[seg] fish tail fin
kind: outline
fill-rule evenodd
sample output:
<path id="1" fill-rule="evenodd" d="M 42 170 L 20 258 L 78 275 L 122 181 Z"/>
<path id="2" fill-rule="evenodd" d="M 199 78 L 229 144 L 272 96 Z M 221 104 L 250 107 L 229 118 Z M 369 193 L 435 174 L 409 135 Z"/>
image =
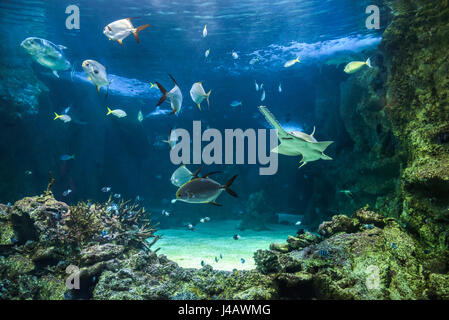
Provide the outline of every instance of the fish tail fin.
<path id="1" fill-rule="evenodd" d="M 315 149 L 321 151 L 319 152 L 324 152 L 327 148 L 328 147 L 334 142 L 332 141 L 323 141 L 321 142 L 315 143 L 314 145 Z"/>
<path id="2" fill-rule="evenodd" d="M 210 103 L 209 98 L 212 91 L 211 89 L 206 95 L 206 100 L 209 107 L 210 107 Z"/>
<path id="3" fill-rule="evenodd" d="M 108 107 L 107 106 L 108 111 L 107 115 L 110 115 L 113 111 Z"/>
<path id="4" fill-rule="evenodd" d="M 133 33 L 137 43 L 140 43 L 139 35 L 138 34 L 139 32 L 144 30 L 149 27 L 151 26 L 148 24 L 145 25 L 137 27 Z"/>
<path id="5" fill-rule="evenodd" d="M 59 115 L 55 112 L 54 111 L 55 116 L 54 120 L 56 120 L 60 118 L 62 116 L 60 115 Z"/>
<path id="6" fill-rule="evenodd" d="M 157 105 L 155 106 L 158 106 L 162 104 L 167 98 L 167 90 L 158 82 L 156 82 L 156 84 L 158 88 L 161 92 L 163 96 L 160 99 Z"/>
<path id="7" fill-rule="evenodd" d="M 371 60 L 369 57 L 366 62 L 366 65 L 370 68 L 372 68 Z"/>
<path id="8" fill-rule="evenodd" d="M 237 177 L 239 175 L 236 175 L 232 177 L 226 184 L 223 188 L 232 196 L 234 197 L 238 197 L 237 193 L 230 189 L 231 186 Z"/>

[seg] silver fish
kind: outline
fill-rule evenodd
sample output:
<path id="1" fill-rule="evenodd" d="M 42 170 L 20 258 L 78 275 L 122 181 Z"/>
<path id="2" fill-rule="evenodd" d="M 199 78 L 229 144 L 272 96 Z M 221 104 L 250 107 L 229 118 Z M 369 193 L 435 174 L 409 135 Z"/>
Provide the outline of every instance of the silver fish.
<path id="1" fill-rule="evenodd" d="M 170 102 L 172 110 L 172 114 L 179 114 L 180 110 L 181 110 L 183 98 L 182 93 L 175 79 L 169 74 L 170 78 L 171 78 L 175 85 L 169 92 L 159 83 L 157 81 L 156 83 L 163 96 L 160 99 L 157 105 L 155 106 L 157 106 L 161 105 L 167 98 L 171 101 Z"/>
<path id="2" fill-rule="evenodd" d="M 207 177 L 214 173 L 211 173 L 199 178 L 198 177 L 199 170 L 194 175 L 194 179 L 188 182 L 178 189 L 176 195 L 176 199 L 187 203 L 202 204 L 207 203 L 219 206 L 221 206 L 215 202 L 224 190 L 234 197 L 238 197 L 234 191 L 229 188 L 237 177 L 237 174 L 233 177 L 224 185 L 221 184 Z"/>
<path id="3" fill-rule="evenodd" d="M 69 70 L 71 66 L 70 62 L 66 59 L 62 51 L 68 48 L 61 45 L 56 45 L 49 41 L 48 40 L 35 37 L 31 37 L 26 39 L 21 43 L 21 47 L 25 49 L 32 58 L 41 65 L 52 70 L 54 75 L 59 78 L 58 71 L 62 71 Z"/>
<path id="4" fill-rule="evenodd" d="M 93 82 L 94 83 L 96 87 L 98 92 L 99 92 L 101 87 L 105 86 L 109 87 L 110 83 L 108 80 L 108 76 L 106 71 L 106 67 L 105 67 L 100 63 L 94 60 L 86 60 L 82 63 L 82 67 L 84 71 L 87 75 L 88 76 L 88 80 Z"/>
<path id="5" fill-rule="evenodd" d="M 132 34 L 133 34 L 138 44 L 140 42 L 138 34 L 139 32 L 144 30 L 150 26 L 149 24 L 144 25 L 136 28 L 133 25 L 131 21 L 132 18 L 128 18 L 124 19 L 118 20 L 107 25 L 104 29 L 103 34 L 110 40 L 116 41 L 122 45 L 123 40 Z"/>

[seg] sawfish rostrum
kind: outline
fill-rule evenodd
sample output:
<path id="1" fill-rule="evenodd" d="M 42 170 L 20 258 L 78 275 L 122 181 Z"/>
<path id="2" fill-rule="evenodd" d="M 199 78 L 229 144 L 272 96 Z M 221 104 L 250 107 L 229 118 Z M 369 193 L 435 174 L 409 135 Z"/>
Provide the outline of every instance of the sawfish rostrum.
<path id="1" fill-rule="evenodd" d="M 259 109 L 266 119 L 277 131 L 278 138 L 280 142 L 280 145 L 272 150 L 272 152 L 289 156 L 302 156 L 300 168 L 310 162 L 316 161 L 321 159 L 326 160 L 332 160 L 332 158 L 324 154 L 324 152 L 333 141 L 318 142 L 314 137 L 315 129 L 311 135 L 306 134 L 302 132 L 296 131 L 287 132 L 282 127 L 271 112 L 264 106 L 260 106 Z"/>

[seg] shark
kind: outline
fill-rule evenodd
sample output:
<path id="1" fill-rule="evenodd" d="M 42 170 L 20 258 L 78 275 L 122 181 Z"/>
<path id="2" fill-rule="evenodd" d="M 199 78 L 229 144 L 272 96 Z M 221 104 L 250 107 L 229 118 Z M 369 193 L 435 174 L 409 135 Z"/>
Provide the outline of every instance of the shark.
<path id="1" fill-rule="evenodd" d="M 259 109 L 269 123 L 276 129 L 278 138 L 280 142 L 280 144 L 270 152 L 272 152 L 288 156 L 302 156 L 299 169 L 308 163 L 319 160 L 332 160 L 332 158 L 324 154 L 324 152 L 334 141 L 326 141 L 318 142 L 314 136 L 315 132 L 315 126 L 312 134 L 309 135 L 303 132 L 297 131 L 286 132 L 283 128 L 266 106 L 260 106 Z"/>

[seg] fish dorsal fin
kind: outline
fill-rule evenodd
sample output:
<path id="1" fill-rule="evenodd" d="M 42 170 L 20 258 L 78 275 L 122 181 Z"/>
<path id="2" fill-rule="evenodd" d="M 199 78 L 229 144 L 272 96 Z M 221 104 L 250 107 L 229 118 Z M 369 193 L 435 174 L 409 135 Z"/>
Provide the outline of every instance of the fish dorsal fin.
<path id="1" fill-rule="evenodd" d="M 260 106 L 259 109 L 266 119 L 278 132 L 278 137 L 279 135 L 283 137 L 288 136 L 288 134 L 281 126 L 274 116 L 268 109 L 268 108 L 264 106 Z"/>
<path id="2" fill-rule="evenodd" d="M 211 177 L 209 176 L 221 173 L 221 171 L 217 171 L 215 172 L 211 172 L 201 177 L 205 179 L 206 178 Z"/>
<path id="3" fill-rule="evenodd" d="M 203 167 L 204 166 L 199 167 L 193 174 L 193 178 L 195 179 L 199 178 L 198 176 L 201 171 Z"/>
<path id="4" fill-rule="evenodd" d="M 316 129 L 315 125 L 313 131 L 313 132 L 309 135 L 313 137 L 315 133 Z"/>
<path id="5" fill-rule="evenodd" d="M 215 202 L 216 201 L 212 201 L 208 203 L 215 206 L 221 207 L 222 205 Z"/>
<path id="6" fill-rule="evenodd" d="M 170 78 L 171 78 L 175 85 L 179 87 L 176 81 L 171 74 L 168 74 Z"/>

